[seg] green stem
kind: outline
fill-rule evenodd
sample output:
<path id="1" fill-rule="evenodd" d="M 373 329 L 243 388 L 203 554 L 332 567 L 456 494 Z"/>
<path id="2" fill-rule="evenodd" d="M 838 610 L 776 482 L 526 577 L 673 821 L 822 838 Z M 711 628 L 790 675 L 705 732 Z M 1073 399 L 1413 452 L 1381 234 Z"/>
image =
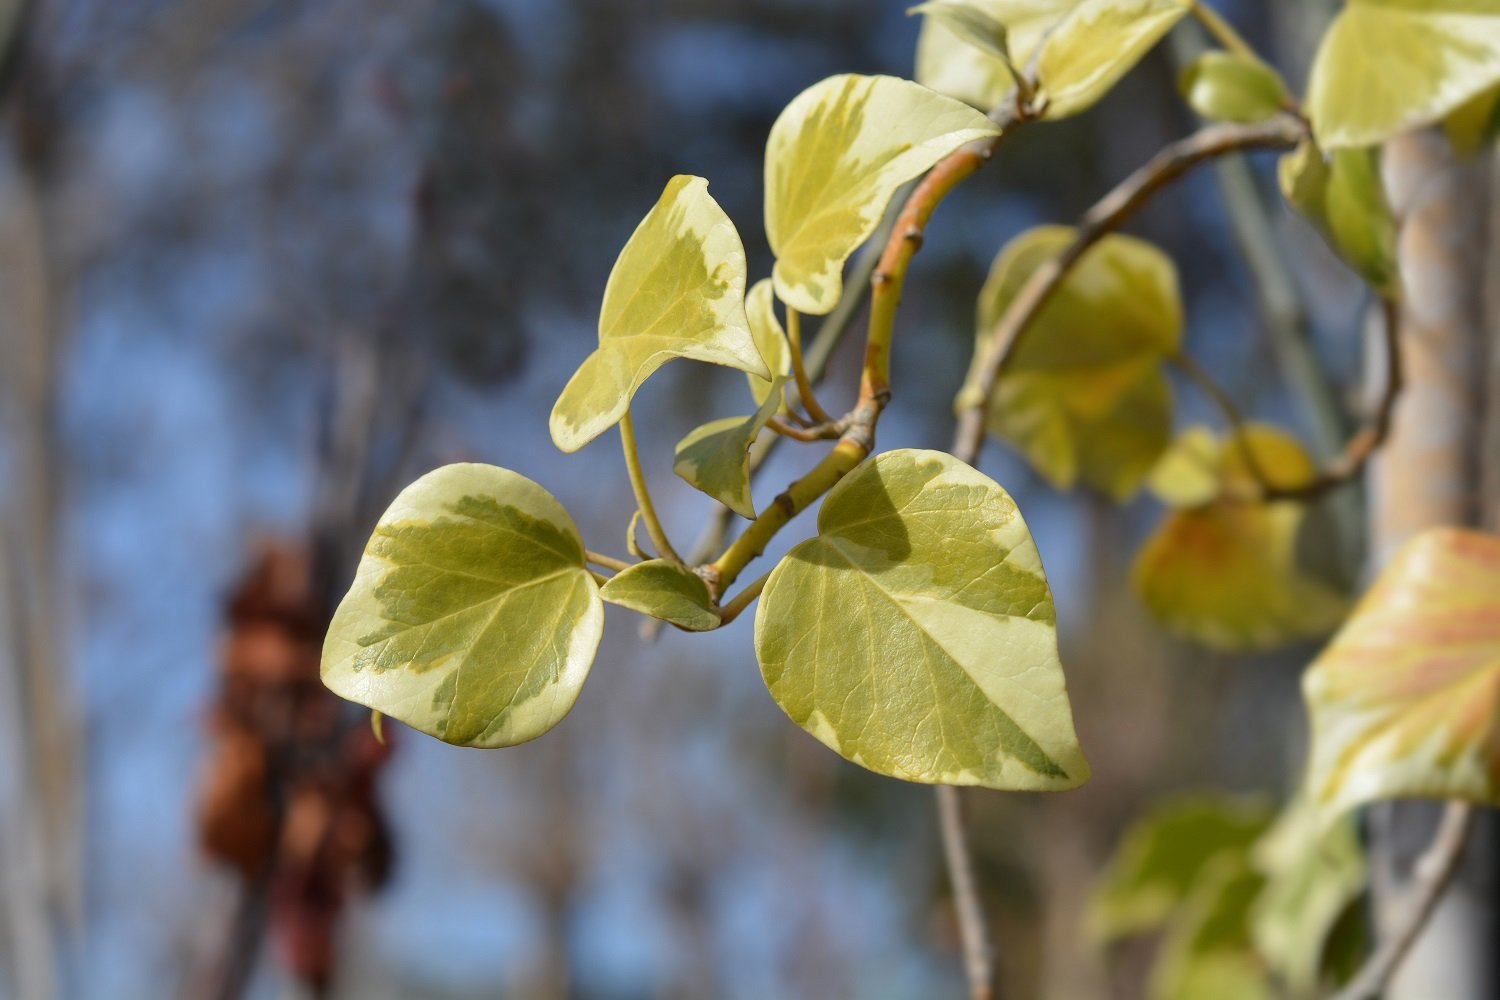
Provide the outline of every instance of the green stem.
<path id="1" fill-rule="evenodd" d="M 633 564 L 627 561 L 585 549 L 585 556 L 588 562 L 617 572 L 629 569 Z"/>
<path id="2" fill-rule="evenodd" d="M 755 601 L 761 594 L 772 572 L 768 571 L 750 584 L 734 598 L 722 606 L 720 611 L 721 625 L 727 625 L 735 619 Z"/>
<path id="3" fill-rule="evenodd" d="M 1234 28 L 1215 9 L 1200 1 L 1193 4 L 1192 12 L 1207 32 L 1229 52 L 1253 61 L 1263 63 L 1264 61 Z"/>
<path id="4" fill-rule="evenodd" d="M 832 424 L 833 419 L 817 400 L 805 365 L 802 347 L 800 313 L 788 306 L 786 312 L 786 329 L 795 383 L 802 404 L 813 421 L 820 424 Z"/>
<path id="5" fill-rule="evenodd" d="M 680 564 L 682 560 L 669 541 L 660 521 L 649 493 L 640 461 L 631 415 L 628 408 L 619 425 L 627 469 L 639 512 L 647 530 L 648 534 L 661 557 Z"/>

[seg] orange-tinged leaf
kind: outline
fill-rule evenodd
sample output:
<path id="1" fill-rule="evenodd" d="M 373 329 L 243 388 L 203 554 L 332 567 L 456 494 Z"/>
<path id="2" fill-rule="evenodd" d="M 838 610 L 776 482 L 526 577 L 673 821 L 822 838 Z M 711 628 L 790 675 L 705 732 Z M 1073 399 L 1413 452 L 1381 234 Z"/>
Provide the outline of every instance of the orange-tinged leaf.
<path id="1" fill-rule="evenodd" d="M 1456 798 L 1500 806 L 1500 537 L 1446 527 L 1426 532 L 1409 541 L 1392 559 L 1341 631 L 1304 676 L 1304 691 L 1312 718 L 1313 742 L 1309 788 L 1328 817 L 1369 801 L 1406 797 Z"/>

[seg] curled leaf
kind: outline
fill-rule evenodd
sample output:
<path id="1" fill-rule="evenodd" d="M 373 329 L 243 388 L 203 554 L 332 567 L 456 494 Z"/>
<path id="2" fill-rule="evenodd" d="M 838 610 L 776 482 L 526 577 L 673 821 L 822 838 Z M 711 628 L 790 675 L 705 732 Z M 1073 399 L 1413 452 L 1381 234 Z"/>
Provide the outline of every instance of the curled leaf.
<path id="1" fill-rule="evenodd" d="M 1179 80 L 1179 88 L 1190 106 L 1201 115 L 1212 120 L 1249 123 L 1265 120 L 1280 112 L 1288 100 L 1287 87 L 1275 70 L 1259 60 L 1223 51 L 1209 51 L 1202 54 L 1184 69 Z"/>
<path id="2" fill-rule="evenodd" d="M 620 572 L 604 584 L 600 592 L 603 600 L 673 624 L 689 631 L 707 631 L 719 627 L 720 620 L 704 580 L 690 569 L 676 563 L 658 559 L 639 563 Z"/>
<path id="3" fill-rule="evenodd" d="M 748 520 L 755 517 L 749 474 L 749 449 L 780 405 L 785 376 L 772 381 L 772 390 L 764 399 L 756 412 L 747 417 L 731 417 L 713 421 L 694 429 L 677 444 L 674 472 L 691 485 L 718 500 Z"/>
<path id="4" fill-rule="evenodd" d="M 1398 294 L 1397 224 L 1385 197 L 1380 175 L 1377 148 L 1337 149 L 1325 158 L 1316 145 L 1307 140 L 1280 160 L 1278 174 L 1282 189 L 1288 201 L 1317 228 L 1334 252 L 1374 288 L 1389 297 Z"/>
<path id="5" fill-rule="evenodd" d="M 785 331 L 775 313 L 772 279 L 760 279 L 750 290 L 746 298 L 746 310 L 749 326 L 756 346 L 773 376 L 791 376 L 792 364 L 790 346 Z M 750 389 L 758 406 L 773 392 L 773 382 L 754 374 L 746 374 Z"/>

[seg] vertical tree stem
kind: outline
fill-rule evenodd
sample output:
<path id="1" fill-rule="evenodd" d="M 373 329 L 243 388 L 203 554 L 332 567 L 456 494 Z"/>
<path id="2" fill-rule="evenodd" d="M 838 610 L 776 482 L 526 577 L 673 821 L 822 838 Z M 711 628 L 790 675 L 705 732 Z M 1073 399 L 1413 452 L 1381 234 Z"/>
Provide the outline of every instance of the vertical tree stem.
<path id="1" fill-rule="evenodd" d="M 786 310 L 786 328 L 795 382 L 800 400 L 812 420 L 821 424 L 830 424 L 834 420 L 816 399 L 804 360 L 801 335 L 801 317 L 798 311 L 788 306 Z"/>
<path id="2" fill-rule="evenodd" d="M 960 790 L 954 786 L 940 785 L 935 788 L 941 839 L 959 927 L 964 967 L 971 1000 L 994 1000 L 998 996 L 993 941 L 979 893 L 977 880 L 967 840 Z"/>
<path id="3" fill-rule="evenodd" d="M 631 414 L 628 408 L 619 425 L 625 459 L 631 484 L 643 522 L 658 553 L 662 558 L 681 563 L 681 558 L 672 546 L 659 519 L 650 495 L 641 465 Z"/>

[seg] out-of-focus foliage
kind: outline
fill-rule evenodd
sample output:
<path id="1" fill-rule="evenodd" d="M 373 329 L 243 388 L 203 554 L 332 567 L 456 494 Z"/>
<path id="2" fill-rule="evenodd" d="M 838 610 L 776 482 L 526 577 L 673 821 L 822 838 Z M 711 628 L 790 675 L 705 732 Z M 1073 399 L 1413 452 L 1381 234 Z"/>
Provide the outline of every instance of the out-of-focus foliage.
<path id="1" fill-rule="evenodd" d="M 1430 797 L 1462 799 L 1489 805 L 1500 803 L 1500 717 L 1500 537 L 1457 529 L 1434 529 L 1416 536 L 1393 557 L 1336 638 L 1307 671 L 1303 686 L 1314 728 L 1308 788 L 1328 821 L 1356 805 L 1389 798 Z"/>
<path id="2" fill-rule="evenodd" d="M 482 747 L 513 746 L 546 732 L 570 711 L 586 678 L 602 633 L 603 611 L 597 586 L 585 566 L 583 545 L 571 517 L 549 493 L 519 474 L 491 466 L 467 463 L 446 466 L 425 475 L 401 492 L 375 528 L 349 592 L 334 615 L 323 649 L 322 677 L 333 692 L 453 744 Z"/>
<path id="3" fill-rule="evenodd" d="M 1500 7 L 1490 0 L 1349 0 L 1324 37 L 1308 79 L 1307 110 L 1320 143 L 1326 148 L 1375 145 L 1402 131 L 1440 120 L 1470 99 L 1500 82 Z"/>
<path id="4" fill-rule="evenodd" d="M 1353 270 L 1384 295 L 1393 297 L 1399 294 L 1396 248 L 1397 228 L 1380 179 L 1378 150 L 1374 148 L 1335 149 L 1326 157 L 1310 139 L 1282 158 L 1279 167 L 1280 184 L 1287 201 L 1316 227 L 1331 247 Z"/>
<path id="5" fill-rule="evenodd" d="M 1172 390 L 1161 365 L 1180 347 L 1182 318 L 1176 271 L 1170 259 L 1152 245 L 1132 237 L 1110 234 L 1088 250 L 1044 306 L 1016 346 L 989 406 L 988 423 L 991 432 L 1014 445 L 1049 482 L 1061 490 L 1082 483 L 1120 501 L 1134 494 L 1171 439 Z M 1036 271 L 1052 263 L 1073 241 L 1076 232 L 1068 227 L 1048 226 L 1029 230 L 1009 242 L 997 256 L 979 298 L 974 364 L 956 405 L 969 406 L 981 364 L 1000 319 Z"/>
<path id="6" fill-rule="evenodd" d="M 1297 540 L 1308 510 L 1303 502 L 1287 500 L 1264 502 L 1249 500 L 1263 479 L 1272 485 L 1293 487 L 1314 477 L 1316 468 L 1297 440 L 1275 428 L 1251 424 L 1222 442 L 1214 442 L 1200 431 L 1189 431 L 1165 458 L 1152 483 L 1159 496 L 1175 506 L 1137 555 L 1132 580 L 1151 612 L 1169 629 L 1217 650 L 1263 649 L 1324 635 L 1337 627 L 1348 607 L 1346 599 L 1336 587 L 1299 566 Z M 1211 493 L 1204 488 L 1208 481 L 1218 484 Z"/>
<path id="7" fill-rule="evenodd" d="M 675 176 L 620 253 L 605 290 L 599 325 L 600 347 L 586 359 L 564 389 L 553 410 L 550 423 L 553 440 L 563 451 L 574 452 L 619 421 L 626 413 L 635 392 L 650 375 L 671 358 L 687 358 L 735 368 L 760 377 L 771 377 L 749 331 L 744 302 L 746 276 L 744 251 L 733 223 L 708 193 L 708 182 L 700 177 Z"/>
<path id="8" fill-rule="evenodd" d="M 1184 69 L 1179 78 L 1179 88 L 1190 106 L 1201 115 L 1209 119 L 1247 123 L 1267 119 L 1282 110 L 1290 97 L 1285 84 L 1277 72 L 1260 60 L 1233 53 L 1213 50 L 1202 54 Z"/>
<path id="9" fill-rule="evenodd" d="M 778 564 L 766 586 L 756 615 L 756 649 L 767 688 L 792 720 L 844 757 L 871 770 L 909 780 L 1027 790 L 1057 790 L 1079 786 L 1091 773 L 1077 742 L 1056 644 L 1056 624 L 1051 595 L 1035 545 L 1010 495 L 987 477 L 944 452 L 902 450 L 884 453 L 856 468 L 829 493 L 819 512 L 817 537 L 799 544 Z"/>
<path id="10" fill-rule="evenodd" d="M 777 296 L 790 307 L 806 314 L 826 314 L 837 306 L 843 291 L 841 274 L 845 261 L 875 230 L 895 190 L 965 143 L 999 133 L 997 125 L 959 102 L 897 77 L 844 74 L 821 81 L 795 97 L 774 123 L 767 144 L 765 164 L 765 231 L 775 258 L 774 281 Z"/>

